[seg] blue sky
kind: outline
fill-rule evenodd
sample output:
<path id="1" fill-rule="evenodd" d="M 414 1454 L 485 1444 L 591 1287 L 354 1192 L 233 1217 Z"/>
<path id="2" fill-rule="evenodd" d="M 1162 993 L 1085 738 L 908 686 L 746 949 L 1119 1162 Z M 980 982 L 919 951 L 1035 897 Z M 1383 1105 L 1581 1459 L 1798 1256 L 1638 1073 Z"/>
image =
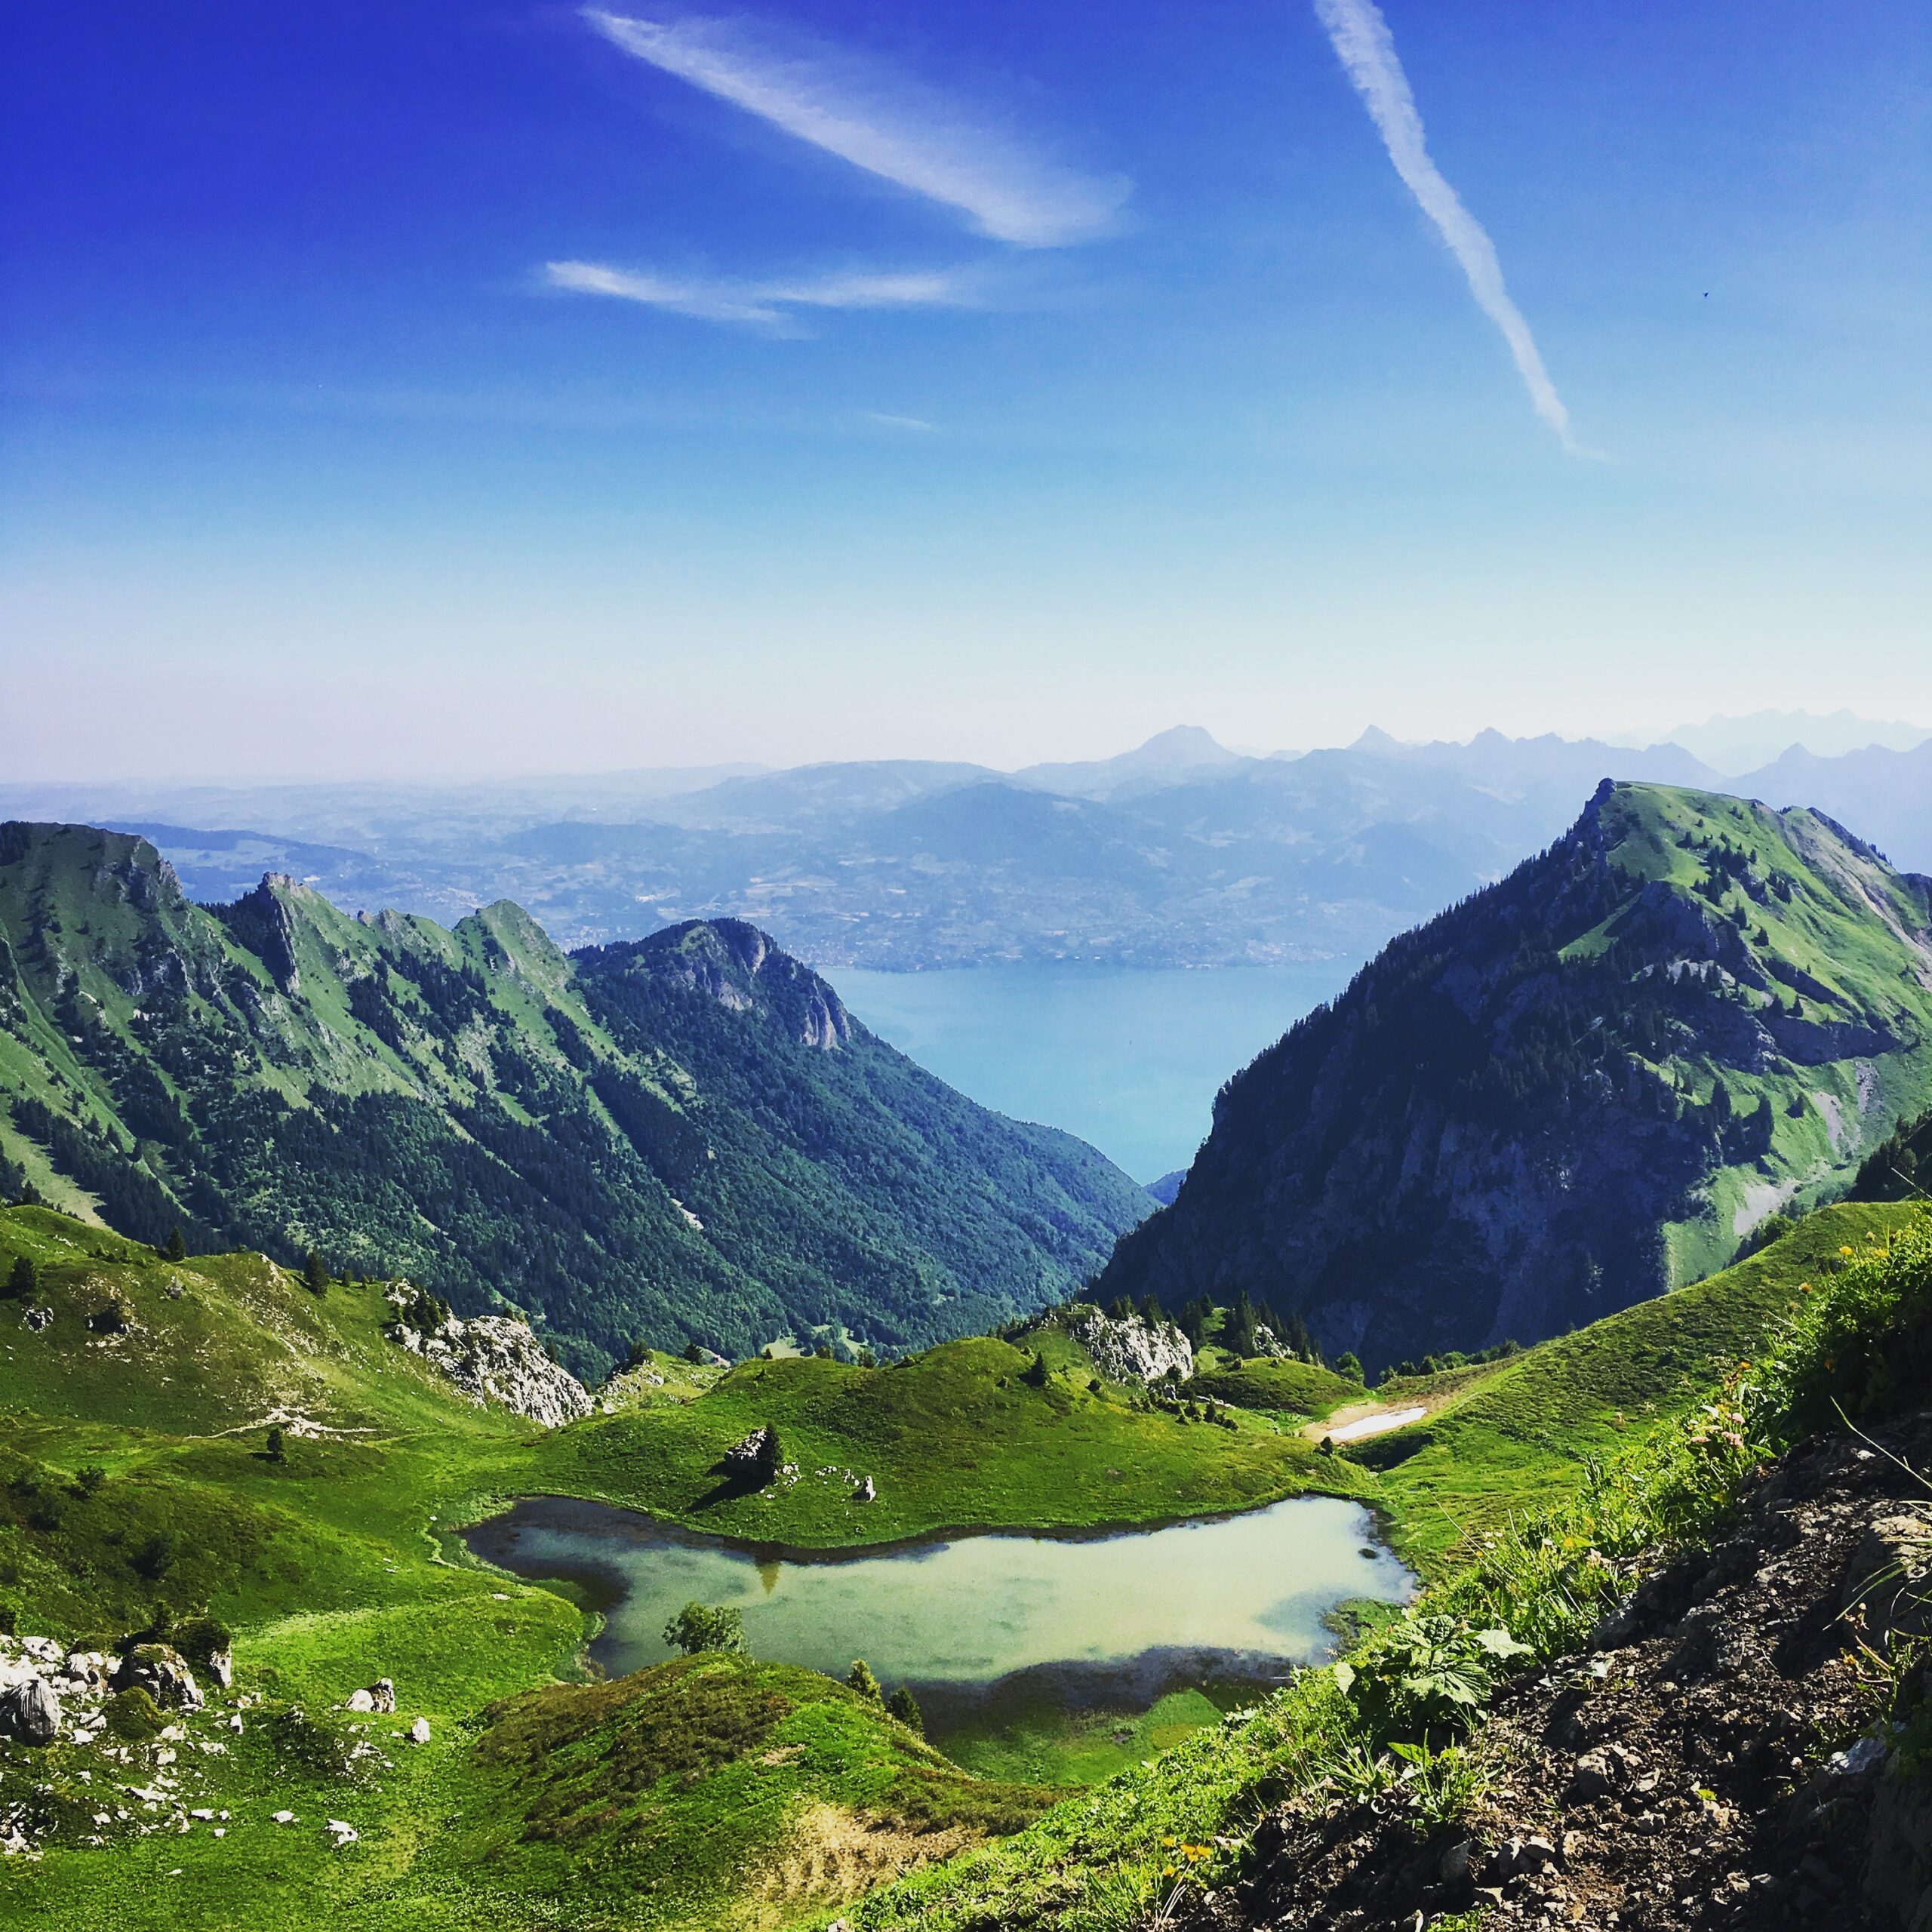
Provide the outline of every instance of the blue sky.
<path id="1" fill-rule="evenodd" d="M 342 1 L 308 9 L 108 1 L 17 24 L 0 232 L 0 644 L 13 775 L 447 773 L 891 754 L 1023 760 L 1108 752 L 1182 719 L 1259 747 L 1337 741 L 1373 720 L 1401 734 L 1603 729 L 1779 703 L 1932 718 L 1927 531 L 1932 480 L 1932 29 L 1922 4 L 1420 5 L 1351 0 L 795 4 L 737 12 Z M 1404 85 L 1426 128 L 1427 160 L 1404 148 Z"/>

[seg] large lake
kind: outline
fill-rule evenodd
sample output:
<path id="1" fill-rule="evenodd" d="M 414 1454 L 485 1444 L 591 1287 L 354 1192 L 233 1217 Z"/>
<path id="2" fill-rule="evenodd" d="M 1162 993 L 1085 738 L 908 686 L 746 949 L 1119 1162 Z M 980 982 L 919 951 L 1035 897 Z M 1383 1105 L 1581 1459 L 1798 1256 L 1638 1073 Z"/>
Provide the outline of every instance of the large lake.
<path id="1" fill-rule="evenodd" d="M 696 1535 L 631 1512 L 561 1498 L 531 1498 L 468 1534 L 476 1554 L 521 1576 L 574 1580 L 608 1618 L 592 1654 L 613 1675 L 637 1669 L 671 1656 L 661 1634 L 666 1620 L 688 1601 L 736 1605 L 754 1655 L 842 1675 L 862 1656 L 888 1687 L 912 1686 L 936 1742 L 973 1767 L 1010 1771 L 1014 1737 L 1100 1712 L 1126 1737 L 1157 1704 L 1198 1723 L 1281 1681 L 1294 1665 L 1327 1657 L 1335 1641 L 1323 1620 L 1346 1599 L 1405 1600 L 1412 1579 L 1374 1540 L 1373 1521 L 1360 1506 L 1337 1498 L 1300 1497 L 1240 1515 L 1101 1537 L 989 1534 L 854 1553 L 802 1555 Z"/>
<path id="2" fill-rule="evenodd" d="M 995 965 L 904 974 L 841 968 L 831 976 L 853 1012 L 874 1031 L 969 1097 L 1007 1114 L 1065 1128 L 1091 1143 L 1143 1182 L 1187 1165 L 1210 1126 L 1214 1097 L 1222 1084 L 1306 1012 L 1340 992 L 1360 962 L 1344 960 L 1314 964 L 1189 970 L 1146 970 L 1091 965 Z"/>

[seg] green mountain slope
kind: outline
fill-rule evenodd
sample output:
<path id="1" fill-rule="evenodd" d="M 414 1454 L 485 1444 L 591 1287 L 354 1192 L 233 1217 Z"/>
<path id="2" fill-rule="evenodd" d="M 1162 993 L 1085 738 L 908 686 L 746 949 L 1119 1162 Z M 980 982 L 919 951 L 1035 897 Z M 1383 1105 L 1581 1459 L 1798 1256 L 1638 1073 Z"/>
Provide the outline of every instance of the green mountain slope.
<path id="1" fill-rule="evenodd" d="M 1098 1286 L 1100 1296 L 1229 1301 L 1238 1290 L 1304 1315 L 1331 1353 L 1352 1348 L 1373 1367 L 1420 1351 L 1547 1337 L 1711 1272 L 1775 1210 L 1821 1198 L 1932 1091 L 1932 882 L 1894 872 L 1874 851 L 1820 815 L 1664 787 L 1605 785 L 1567 835 L 1504 880 L 1389 946 L 1333 1005 L 1312 1014 L 1223 1089 L 1212 1132 L 1173 1204 L 1121 1242 Z"/>
<path id="2" fill-rule="evenodd" d="M 392 914 L 351 918 L 292 880 L 274 876 L 230 906 L 195 907 L 145 841 L 79 827 L 0 826 L 0 1160 L 51 1198 L 154 1243 L 179 1224 L 194 1247 L 251 1245 L 290 1259 L 312 1245 L 339 1271 L 411 1275 L 471 1312 L 508 1300 L 544 1324 L 571 1365 L 594 1376 L 638 1336 L 675 1349 L 690 1340 L 741 1354 L 777 1336 L 814 1331 L 895 1349 L 975 1330 L 1063 1296 L 1146 1210 L 1145 1194 L 1084 1143 L 980 1109 L 853 1023 L 830 987 L 740 921 L 700 923 L 568 959 L 512 904 L 487 907 L 450 930 Z"/>

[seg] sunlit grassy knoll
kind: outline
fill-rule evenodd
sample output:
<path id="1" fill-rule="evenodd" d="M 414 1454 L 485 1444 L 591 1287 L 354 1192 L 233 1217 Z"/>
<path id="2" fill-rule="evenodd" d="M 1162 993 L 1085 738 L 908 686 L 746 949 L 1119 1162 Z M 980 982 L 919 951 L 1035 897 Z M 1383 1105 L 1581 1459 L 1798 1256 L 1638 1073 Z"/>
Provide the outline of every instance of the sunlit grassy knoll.
<path id="1" fill-rule="evenodd" d="M 807 1357 L 740 1364 L 697 1403 L 589 1420 L 551 1435 L 517 1459 L 528 1485 L 630 1504 L 703 1529 L 804 1548 L 892 1541 L 944 1529 L 1014 1527 L 1050 1528 L 1144 1523 L 1245 1507 L 1312 1487 L 1359 1487 L 1355 1472 L 1324 1470 L 1311 1446 L 1259 1417 L 1243 1417 L 1232 1429 L 1185 1421 L 1106 1389 L 1093 1392 L 1084 1362 L 1049 1373 L 1038 1387 L 1027 1379 L 1036 1351 L 985 1337 L 945 1344 L 892 1367 L 869 1370 Z M 758 1491 L 723 1482 L 715 1468 L 725 1448 L 755 1428 L 771 1424 L 798 1477 Z M 872 1503 L 854 1502 L 853 1478 L 872 1475 L 878 1492 Z"/>
<path id="2" fill-rule="evenodd" d="M 1805 1282 L 1841 1260 L 1840 1251 L 1907 1224 L 1915 1210 L 1897 1204 L 1842 1204 L 1818 1211 L 1761 1252 L 1709 1279 L 1632 1308 L 1487 1368 L 1383 1384 L 1376 1395 L 1395 1406 L 1453 1389 L 1451 1399 L 1425 1423 L 1348 1448 L 1346 1458 L 1379 1472 L 1376 1499 L 1398 1552 L 1427 1571 L 1466 1548 L 1467 1539 L 1577 1487 L 1595 1459 L 1614 1454 L 1660 1418 L 1682 1412 L 1727 1367 L 1751 1355 Z"/>

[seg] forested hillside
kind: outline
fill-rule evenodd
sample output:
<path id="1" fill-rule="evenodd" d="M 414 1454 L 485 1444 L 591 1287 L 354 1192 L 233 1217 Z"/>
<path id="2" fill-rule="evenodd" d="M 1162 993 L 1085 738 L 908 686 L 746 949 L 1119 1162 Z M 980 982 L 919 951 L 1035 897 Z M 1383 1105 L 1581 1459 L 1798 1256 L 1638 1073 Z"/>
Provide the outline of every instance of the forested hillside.
<path id="1" fill-rule="evenodd" d="M 740 921 L 688 924 L 639 943 L 567 958 L 517 906 L 500 903 L 445 929 L 393 913 L 352 918 L 287 878 L 273 877 L 228 906 L 197 908 L 146 841 L 80 827 L 0 826 L 0 1185 L 26 1185 L 157 1244 L 178 1226 L 191 1247 L 248 1244 L 292 1260 L 312 1247 L 337 1271 L 409 1275 L 470 1311 L 509 1301 L 544 1324 L 563 1358 L 593 1375 L 638 1338 L 743 1353 L 784 1334 L 891 1349 L 971 1331 L 1064 1295 L 1149 1204 L 1129 1178 L 1071 1136 L 1007 1120 L 967 1100 L 852 1022 L 832 988 Z"/>
<path id="2" fill-rule="evenodd" d="M 1333 1006 L 1312 1014 L 1223 1091 L 1212 1133 L 1172 1204 L 1121 1244 L 1100 1284 L 1101 1296 L 1227 1301 L 1238 1291 L 1304 1315 L 1331 1352 L 1353 1348 L 1371 1368 L 1422 1351 L 1543 1338 L 1710 1272 L 1776 1211 L 1844 1186 L 1866 1153 L 1932 1093 L 1932 881 L 1893 871 L 1875 851 L 1823 817 L 1669 787 L 1604 785 L 1568 835 L 1503 881 L 1388 946 Z"/>

